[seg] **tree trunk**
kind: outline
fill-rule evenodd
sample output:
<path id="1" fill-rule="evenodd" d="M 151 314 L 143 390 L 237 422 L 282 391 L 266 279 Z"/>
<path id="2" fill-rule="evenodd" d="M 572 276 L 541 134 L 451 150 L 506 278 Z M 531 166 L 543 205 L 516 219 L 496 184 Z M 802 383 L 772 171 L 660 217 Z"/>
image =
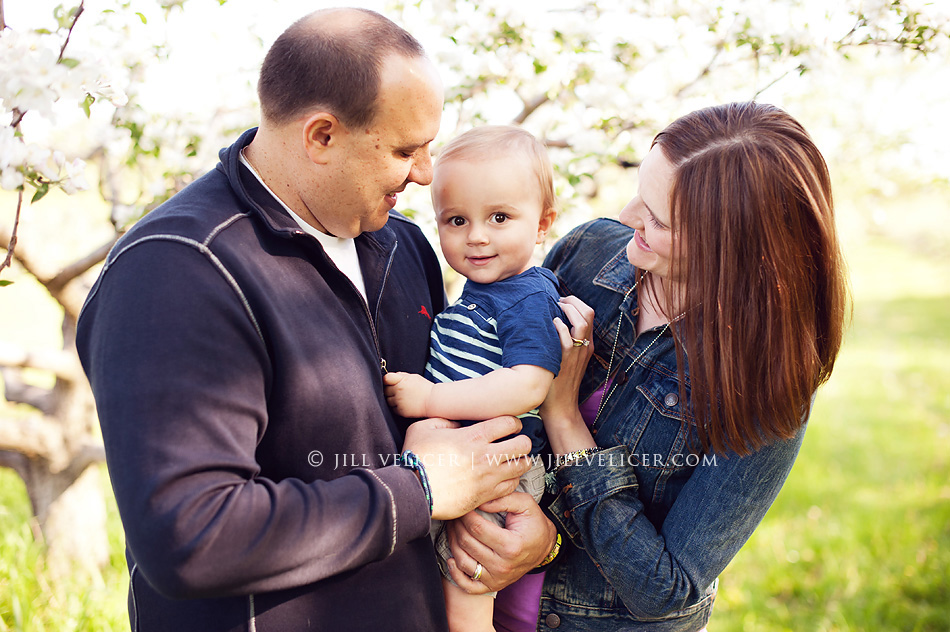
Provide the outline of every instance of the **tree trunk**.
<path id="1" fill-rule="evenodd" d="M 109 559 L 105 498 L 99 464 L 104 461 L 104 451 L 99 435 L 93 395 L 81 368 L 75 346 L 76 321 L 87 288 L 73 281 L 103 257 L 108 248 L 103 247 L 49 278 L 37 274 L 28 257 L 18 249 L 17 259 L 63 308 L 63 349 L 59 351 L 27 351 L 12 343 L 0 342 L 0 372 L 6 400 L 14 404 L 25 404 L 36 411 L 27 417 L 11 407 L 7 416 L 0 408 L 0 465 L 14 469 L 24 481 L 34 515 L 33 531 L 36 538 L 46 544 L 49 571 L 53 574 L 64 574 L 74 569 L 95 577 Z M 27 384 L 20 375 L 23 369 L 38 370 L 55 376 L 55 385 L 50 389 Z"/>
<path id="2" fill-rule="evenodd" d="M 54 389 L 44 398 L 50 414 L 26 419 L 8 419 L 0 422 L 0 465 L 13 468 L 24 481 L 35 519 L 34 535 L 47 545 L 47 560 L 51 574 L 64 574 L 74 567 L 84 573 L 96 576 L 99 568 L 108 562 L 109 557 L 105 501 L 98 464 L 104 459 L 104 451 L 90 428 L 95 422 L 93 402 L 87 383 L 82 379 L 70 382 L 60 379 Z M 8 385 L 7 399 L 12 399 Z M 8 384 L 17 382 L 8 378 Z"/>

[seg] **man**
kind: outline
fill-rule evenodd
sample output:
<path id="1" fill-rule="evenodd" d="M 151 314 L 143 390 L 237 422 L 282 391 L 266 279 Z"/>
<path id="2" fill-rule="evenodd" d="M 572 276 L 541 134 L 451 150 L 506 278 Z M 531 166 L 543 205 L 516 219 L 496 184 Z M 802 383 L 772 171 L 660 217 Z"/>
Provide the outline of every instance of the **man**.
<path id="1" fill-rule="evenodd" d="M 126 534 L 130 579 L 129 614 L 133 630 L 438 630 L 446 627 L 437 566 L 427 535 L 430 517 L 451 519 L 512 490 L 527 463 L 491 457 L 525 454 L 529 441 L 520 437 L 492 443 L 519 428 L 514 418 L 498 418 L 464 430 L 442 419 L 414 423 L 393 416 L 383 399 L 382 374 L 387 370 L 422 372 L 431 318 L 445 304 L 438 262 L 419 229 L 391 210 L 409 182 L 426 185 L 432 179 L 429 145 L 438 131 L 442 106 L 442 84 L 418 42 L 390 21 L 368 10 L 341 9 L 316 12 L 292 25 L 268 51 L 258 82 L 263 122 L 221 153 L 221 164 L 137 224 L 115 247 L 84 307 L 76 341 L 96 397 L 112 482 Z M 512 578 L 543 557 L 553 536 L 547 532 L 539 543 L 517 547 Z M 402 447 L 422 456 L 423 468 L 394 464 Z"/>

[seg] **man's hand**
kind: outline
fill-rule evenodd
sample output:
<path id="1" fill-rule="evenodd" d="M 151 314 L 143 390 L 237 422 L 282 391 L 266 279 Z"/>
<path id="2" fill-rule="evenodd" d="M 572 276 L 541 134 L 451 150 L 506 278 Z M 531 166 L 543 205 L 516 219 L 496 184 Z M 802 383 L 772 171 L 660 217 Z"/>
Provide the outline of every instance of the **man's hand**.
<path id="1" fill-rule="evenodd" d="M 422 376 L 415 374 L 403 372 L 394 372 L 383 375 L 385 397 L 388 403 L 396 413 L 404 417 L 419 418 L 427 416 L 426 408 L 434 385 Z"/>
<path id="2" fill-rule="evenodd" d="M 530 495 L 518 492 L 485 504 L 479 508 L 487 512 L 507 511 L 506 527 L 502 528 L 473 511 L 447 524 L 449 543 L 454 557 L 448 561 L 449 570 L 453 579 L 462 589 L 471 594 L 481 594 L 502 589 L 519 579 L 527 572 L 536 567 L 550 552 L 554 545 L 557 531 L 554 525 L 542 512 Z M 479 581 L 471 580 L 479 562 L 483 569 Z"/>
<path id="3" fill-rule="evenodd" d="M 489 501 L 510 494 L 516 487 L 519 479 L 531 466 L 530 460 L 522 458 L 530 451 L 531 443 L 528 437 L 520 435 L 495 443 L 495 441 L 519 431 L 522 423 L 516 418 L 507 416 L 492 419 L 462 428 L 456 423 L 442 419 L 426 419 L 412 424 L 407 431 L 403 448 L 416 454 L 423 463 L 430 484 L 433 506 L 433 518 L 443 520 L 456 518 Z"/>

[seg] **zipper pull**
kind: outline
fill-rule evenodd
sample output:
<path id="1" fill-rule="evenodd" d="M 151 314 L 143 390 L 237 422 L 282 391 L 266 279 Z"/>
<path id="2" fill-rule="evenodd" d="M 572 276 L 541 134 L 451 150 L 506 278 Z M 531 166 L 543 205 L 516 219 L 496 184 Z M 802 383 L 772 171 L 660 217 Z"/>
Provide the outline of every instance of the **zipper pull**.
<path id="1" fill-rule="evenodd" d="M 380 358 L 380 364 L 381 372 L 384 374 L 388 373 L 387 372 L 386 361 L 384 358 Z"/>

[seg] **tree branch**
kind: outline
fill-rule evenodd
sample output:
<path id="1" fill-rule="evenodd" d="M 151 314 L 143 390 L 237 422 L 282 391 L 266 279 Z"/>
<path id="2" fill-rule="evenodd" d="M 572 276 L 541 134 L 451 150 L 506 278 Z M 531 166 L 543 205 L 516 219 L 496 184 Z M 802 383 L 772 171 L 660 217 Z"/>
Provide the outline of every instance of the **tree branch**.
<path id="1" fill-rule="evenodd" d="M 18 190 L 18 197 L 16 213 L 13 228 L 8 241 L 7 254 L 4 260 L 0 265 L 0 273 L 5 268 L 11 265 L 17 240 L 17 230 L 22 207 L 23 193 L 22 188 Z M 65 39 L 62 45 L 57 61 L 58 64 L 63 61 L 66 48 L 69 42 L 73 30 L 79 18 L 84 11 L 84 0 L 81 0 L 71 23 Z M 12 120 L 10 126 L 16 131 L 26 112 L 17 108 L 13 108 L 12 113 Z M 0 30 L 5 29 L 5 21 L 3 13 L 3 2 L 0 0 Z"/>
<path id="2" fill-rule="evenodd" d="M 39 279 L 52 295 L 57 296 L 68 283 L 84 273 L 97 264 L 103 261 L 120 236 L 117 232 L 114 236 L 84 257 L 66 266 L 53 277 L 47 280 Z"/>
<path id="3" fill-rule="evenodd" d="M 523 100 L 523 109 L 513 120 L 513 124 L 520 125 L 535 111 L 542 105 L 550 100 L 546 94 L 541 94 L 529 100 Z"/>
<path id="4" fill-rule="evenodd" d="M 30 461 L 45 460 L 51 473 L 63 475 L 68 481 L 66 487 L 90 465 L 105 460 L 104 447 L 91 436 L 86 438 L 70 449 L 65 439 L 62 427 L 57 423 L 39 415 L 23 419 L 0 419 L 0 465 L 13 468 L 22 471 L 23 459 Z M 15 458 L 10 454 L 21 455 L 22 459 Z"/>
<path id="5" fill-rule="evenodd" d="M 73 317 L 77 318 L 85 297 L 85 290 L 79 290 L 69 283 L 104 259 L 122 233 L 116 233 L 105 242 L 87 255 L 68 265 L 55 275 L 51 277 L 41 274 L 27 251 L 21 248 L 15 253 L 14 257 L 26 272 L 35 278 L 37 282 L 45 287 L 53 299 L 57 301 L 64 310 Z M 9 235 L 3 226 L 0 226 L 0 243 L 9 239 Z"/>
<path id="6" fill-rule="evenodd" d="M 63 474 L 71 481 L 76 479 L 90 466 L 97 463 L 104 462 L 106 458 L 104 446 L 97 444 L 89 443 L 81 446 L 74 454 L 67 467 L 63 470 Z"/>
<path id="7" fill-rule="evenodd" d="M 29 473 L 29 460 L 27 456 L 19 452 L 0 449 L 0 467 L 6 467 L 15 470 L 24 482 Z"/>
<path id="8" fill-rule="evenodd" d="M 12 232 L 8 238 L 4 235 L 0 234 L 0 240 L 8 242 L 6 256 L 0 267 L 0 273 L 5 268 L 11 266 L 17 241 L 17 233 L 18 225 L 21 213 L 23 196 L 23 189 L 18 190 L 17 205 Z"/>
<path id="9" fill-rule="evenodd" d="M 779 76 L 774 79 L 766 85 L 758 90 L 753 96 L 751 100 L 755 101 L 759 98 L 761 94 L 782 80 L 789 75 L 792 71 L 792 69 L 786 71 Z M 801 71 L 802 67 L 800 64 L 796 69 Z"/>
<path id="10" fill-rule="evenodd" d="M 40 280 L 41 276 L 36 270 L 28 256 L 24 256 L 22 249 L 16 253 L 11 246 L 8 250 L 8 255 L 11 259 L 16 259 L 28 274 Z M 11 243 L 15 246 L 17 240 L 16 229 L 11 233 L 7 231 L 6 227 L 0 225 L 0 243 L 7 242 Z"/>
<path id="11" fill-rule="evenodd" d="M 53 373 L 57 378 L 72 382 L 82 379 L 83 375 L 77 359 L 73 354 L 62 350 L 39 350 L 29 351 L 21 348 L 11 343 L 0 341 L 0 366 L 15 368 L 32 368 Z"/>
<path id="12" fill-rule="evenodd" d="M 61 426 L 41 416 L 37 415 L 23 419 L 0 419 L 0 452 L 5 451 L 20 453 L 29 459 L 41 458 L 59 464 L 59 470 L 66 466 L 71 459 L 65 454 L 66 446 Z"/>
<path id="13" fill-rule="evenodd" d="M 8 402 L 28 405 L 47 415 L 52 414 L 54 406 L 54 396 L 51 390 L 26 383 L 21 379 L 20 370 L 8 367 L 0 367 L 0 377 L 3 381 L 5 398 Z"/>
<path id="14" fill-rule="evenodd" d="M 76 13 L 71 23 L 64 42 L 61 48 L 57 63 L 61 62 L 64 58 L 65 50 L 69 42 L 73 30 L 79 17 L 84 11 L 84 0 L 81 0 L 79 5 L 76 10 Z"/>
<path id="15" fill-rule="evenodd" d="M 699 83 L 702 79 L 710 74 L 713 69 L 718 58 L 725 46 L 723 42 L 716 45 L 716 49 L 712 57 L 704 69 L 690 82 L 682 86 L 676 91 L 675 96 L 676 98 L 680 98 L 689 89 Z"/>

